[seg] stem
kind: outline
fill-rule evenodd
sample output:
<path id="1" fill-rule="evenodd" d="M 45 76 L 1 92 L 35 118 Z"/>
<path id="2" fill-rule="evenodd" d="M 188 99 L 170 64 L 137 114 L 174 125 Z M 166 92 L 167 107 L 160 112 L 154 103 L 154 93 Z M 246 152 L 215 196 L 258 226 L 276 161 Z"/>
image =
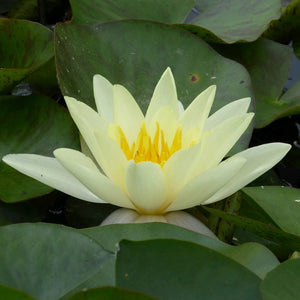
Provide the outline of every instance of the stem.
<path id="1" fill-rule="evenodd" d="M 221 218 L 215 215 L 211 214 L 210 214 L 208 220 L 208 225 L 209 229 L 215 233 L 216 234 L 218 233 L 218 229 Z M 216 209 L 223 210 L 225 205 L 224 201 L 220 201 L 216 203 L 213 203 L 211 206 Z"/>
<path id="2" fill-rule="evenodd" d="M 218 238 L 223 241 L 229 243 L 233 240 L 232 239 L 234 233 L 235 225 L 223 219 L 220 220 L 218 228 L 217 233 Z M 238 213 L 240 209 L 242 199 L 241 192 L 239 191 L 229 197 L 225 200 L 224 211 L 225 212 L 232 214 L 238 214 Z"/>

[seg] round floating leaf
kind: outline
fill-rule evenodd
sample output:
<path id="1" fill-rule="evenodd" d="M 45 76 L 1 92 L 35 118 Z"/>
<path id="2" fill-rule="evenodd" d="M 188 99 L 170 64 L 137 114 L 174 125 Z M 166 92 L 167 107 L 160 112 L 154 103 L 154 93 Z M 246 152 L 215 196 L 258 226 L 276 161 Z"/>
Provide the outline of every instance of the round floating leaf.
<path id="1" fill-rule="evenodd" d="M 286 187 L 276 186 L 266 186 L 264 187 L 254 187 L 244 188 L 243 192 L 247 195 L 264 210 L 275 223 L 283 230 L 290 233 L 300 236 L 300 189 Z"/>
<path id="2" fill-rule="evenodd" d="M 110 259 L 111 254 L 106 251 L 97 243 L 90 238 L 73 229 L 63 226 L 44 224 L 27 224 L 22 224 L 4 226 L 0 228 L 0 243 L 1 247 L 0 272 L 0 283 L 12 287 L 25 291 L 30 294 L 41 300 L 52 300 L 57 299 L 99 271 L 105 262 Z"/>
<path id="3" fill-rule="evenodd" d="M 231 0 L 227 1 L 217 0 L 213 1 L 209 0 L 198 0 L 196 7 L 199 11 L 201 13 L 189 22 L 193 25 L 187 24 L 183 25 L 184 28 L 189 30 L 210 41 L 215 41 L 219 39 L 224 42 L 229 43 L 233 43 L 239 41 L 254 41 L 266 30 L 271 20 L 278 19 L 281 13 L 281 0 L 268 0 L 264 1 L 256 0 L 249 1 Z"/>
<path id="4" fill-rule="evenodd" d="M 299 35 L 298 31 L 300 23 L 300 4 L 299 0 L 287 0 L 283 2 L 283 8 L 281 16 L 279 20 L 272 21 L 268 29 L 264 32 L 263 36 L 269 39 L 277 41 L 285 44 L 289 44 L 291 40 L 295 37 L 296 39 Z"/>
<path id="5" fill-rule="evenodd" d="M 293 259 L 283 263 L 269 273 L 268 274 L 263 282 L 262 282 L 260 287 L 264 300 L 292 300 L 299 299 L 300 291 L 299 281 L 300 275 L 300 259 Z"/>
<path id="6" fill-rule="evenodd" d="M 104 288 L 89 289 L 91 290 L 82 291 L 69 298 L 68 300 L 97 300 L 101 299 L 110 300 L 154 300 L 154 298 L 146 295 L 139 292 L 131 291 L 115 287 L 102 287 Z"/>
<path id="7" fill-rule="evenodd" d="M 101 286 L 114 286 L 115 284 L 115 254 L 113 254 L 105 263 L 101 264 L 101 269 L 94 275 L 90 277 L 86 280 L 77 286 L 69 292 L 59 299 L 60 300 L 69 300 L 70 296 L 73 296 L 74 294 L 79 292 L 85 290 Z M 85 294 L 82 294 L 81 297 L 85 297 Z"/>
<path id="8" fill-rule="evenodd" d="M 120 242 L 120 249 L 117 254 L 116 269 L 116 284 L 121 287 L 140 291 L 160 299 L 199 299 L 199 295 L 204 300 L 208 299 L 221 300 L 247 299 L 252 300 L 261 299 L 259 288 L 260 279 L 250 271 L 234 261 L 212 250 L 190 242 L 174 240 L 157 240 L 134 242 L 125 240 Z"/>
<path id="9" fill-rule="evenodd" d="M 280 97 L 286 83 L 288 76 L 293 54 L 292 49 L 288 46 L 284 45 L 265 39 L 260 39 L 252 43 L 245 43 L 233 45 L 216 45 L 216 49 L 223 55 L 229 58 L 237 61 L 246 67 L 250 74 L 254 90 L 256 103 L 256 110 L 255 127 L 260 128 L 267 125 L 276 119 L 289 115 L 299 113 L 300 100 L 300 85 L 296 83 L 287 93 Z"/>
<path id="10" fill-rule="evenodd" d="M 216 100 L 214 102 L 213 111 L 230 102 L 240 98 L 252 96 L 249 75 L 241 65 L 222 57 L 201 40 L 188 32 L 168 25 L 145 21 L 117 21 L 89 27 L 66 24 L 61 24 L 56 27 L 55 37 L 56 51 L 56 59 L 59 82 L 64 95 L 72 96 L 95 108 L 92 85 L 93 74 L 101 74 L 112 82 L 124 85 L 133 95 L 138 102 L 144 112 L 149 104 L 155 85 L 166 68 L 170 66 L 174 74 L 179 98 L 183 103 L 185 107 L 202 91 L 212 84 L 217 84 Z M 244 136 L 239 145 L 239 149 L 245 147 L 249 140 L 250 135 Z"/>
<path id="11" fill-rule="evenodd" d="M 0 294 L 2 299 L 13 300 L 36 300 L 36 299 L 24 292 L 13 288 L 1 285 L 0 286 Z"/>
<path id="12" fill-rule="evenodd" d="M 0 38 L 1 42 L 0 47 L 0 93 L 5 93 L 12 89 L 16 83 L 17 83 L 34 71 L 53 57 L 53 51 L 52 32 L 48 29 L 40 24 L 24 20 L 0 19 Z"/>
<path id="13" fill-rule="evenodd" d="M 0 118 L 2 122 L 0 132 L 0 157 L 2 158 L 5 154 L 12 153 L 34 153 L 52 156 L 52 151 L 57 148 L 62 147 L 67 147 L 78 148 L 78 135 L 77 130 L 70 116 L 65 109 L 49 98 L 37 95 L 25 96 L 27 97 L 7 96 L 0 96 L 0 103 L 1 107 L 0 114 Z M 52 189 L 16 171 L 1 161 L 0 164 L 0 200 L 7 202 L 14 202 L 39 196 L 50 192 Z"/>
<path id="14" fill-rule="evenodd" d="M 59 89 L 56 74 L 56 70 L 55 66 L 54 57 L 48 61 L 40 68 L 36 71 L 30 74 L 24 81 L 29 84 L 31 89 L 41 94 L 51 96 L 59 94 Z"/>
<path id="15" fill-rule="evenodd" d="M 167 23 L 179 23 L 183 22 L 194 5 L 195 0 L 183 0 L 179 1 L 175 0 L 154 0 L 150 1 L 146 0 L 116 0 L 112 2 L 99 0 L 70 0 L 73 16 L 73 22 L 86 25 L 98 24 L 109 21 L 127 19 L 141 19 L 157 21 Z"/>
<path id="16" fill-rule="evenodd" d="M 272 118 L 272 121 L 279 118 L 292 115 L 299 114 L 300 110 L 300 81 L 297 81 L 288 91 L 283 94 L 281 98 L 277 101 L 272 102 L 273 106 L 272 108 L 269 106 L 265 108 L 269 110 L 270 118 Z"/>
<path id="17" fill-rule="evenodd" d="M 281 230 L 269 224 L 266 224 L 262 222 L 242 216 L 237 215 L 224 212 L 220 210 L 204 206 L 204 209 L 210 213 L 217 216 L 222 218 L 235 225 L 258 236 L 273 242 L 275 244 L 277 244 L 291 250 L 295 250 L 300 251 L 300 236 L 291 234 L 287 232 Z"/>
<path id="18" fill-rule="evenodd" d="M 128 239 L 136 241 L 150 239 L 167 239 L 169 238 L 193 242 L 218 252 L 238 262 L 262 278 L 273 268 L 278 265 L 278 261 L 274 255 L 266 248 L 257 243 L 246 243 L 240 246 L 234 247 L 219 241 L 179 227 L 168 224 L 158 223 L 148 223 L 144 224 L 129 224 L 102 226 L 83 229 L 81 231 L 100 243 L 107 250 L 114 252 L 120 240 L 124 239 Z"/>

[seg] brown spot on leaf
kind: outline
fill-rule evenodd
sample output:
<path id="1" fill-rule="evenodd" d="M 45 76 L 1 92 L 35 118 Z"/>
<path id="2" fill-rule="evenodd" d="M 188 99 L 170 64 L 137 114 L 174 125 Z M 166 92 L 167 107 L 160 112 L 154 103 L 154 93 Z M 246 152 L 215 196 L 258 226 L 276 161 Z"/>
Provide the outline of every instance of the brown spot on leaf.
<path id="1" fill-rule="evenodd" d="M 192 74 L 190 77 L 190 81 L 194 83 L 195 83 L 199 81 L 199 77 L 195 74 Z"/>

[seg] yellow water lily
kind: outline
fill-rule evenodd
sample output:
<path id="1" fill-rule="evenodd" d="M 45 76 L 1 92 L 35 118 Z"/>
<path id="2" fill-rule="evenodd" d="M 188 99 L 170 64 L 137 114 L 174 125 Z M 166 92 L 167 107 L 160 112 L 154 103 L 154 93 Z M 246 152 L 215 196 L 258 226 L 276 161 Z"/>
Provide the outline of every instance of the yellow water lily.
<path id="1" fill-rule="evenodd" d="M 11 154 L 2 158 L 6 163 L 23 173 L 61 191 L 83 200 L 102 203 L 109 203 L 135 211 L 135 219 L 139 216 L 165 216 L 171 212 L 185 209 L 201 204 L 208 204 L 221 200 L 235 192 L 268 170 L 281 160 L 290 148 L 290 145 L 281 143 L 271 143 L 248 149 L 224 160 L 224 158 L 248 127 L 254 114 L 247 112 L 251 98 L 244 98 L 230 103 L 209 116 L 210 110 L 215 96 L 216 86 L 211 86 L 198 95 L 188 107 L 184 110 L 178 101 L 175 82 L 171 71 L 168 67 L 161 77 L 156 86 L 145 116 L 133 97 L 127 89 L 120 85 L 112 85 L 106 78 L 95 74 L 93 83 L 97 112 L 82 102 L 70 97 L 65 97 L 69 111 L 81 134 L 82 140 L 82 152 L 70 149 L 61 148 L 54 151 L 54 158 L 31 154 Z"/>

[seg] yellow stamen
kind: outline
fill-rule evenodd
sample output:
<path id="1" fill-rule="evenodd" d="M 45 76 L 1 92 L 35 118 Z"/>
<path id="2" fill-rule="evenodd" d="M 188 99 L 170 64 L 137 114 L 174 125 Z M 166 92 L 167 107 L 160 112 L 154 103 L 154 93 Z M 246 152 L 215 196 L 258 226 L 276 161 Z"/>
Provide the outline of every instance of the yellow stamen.
<path id="1" fill-rule="evenodd" d="M 158 121 L 156 124 L 156 130 L 153 140 L 150 136 L 147 131 L 145 123 L 143 122 L 138 135 L 136 141 L 130 146 L 122 129 L 118 126 L 119 135 L 120 139 L 119 144 L 125 155 L 128 160 L 133 159 L 136 163 L 144 161 L 149 161 L 160 164 L 162 168 L 165 163 L 170 157 L 174 153 L 182 148 L 182 132 L 181 125 L 179 125 L 175 133 L 170 147 L 165 139 L 164 132 L 160 127 Z"/>

